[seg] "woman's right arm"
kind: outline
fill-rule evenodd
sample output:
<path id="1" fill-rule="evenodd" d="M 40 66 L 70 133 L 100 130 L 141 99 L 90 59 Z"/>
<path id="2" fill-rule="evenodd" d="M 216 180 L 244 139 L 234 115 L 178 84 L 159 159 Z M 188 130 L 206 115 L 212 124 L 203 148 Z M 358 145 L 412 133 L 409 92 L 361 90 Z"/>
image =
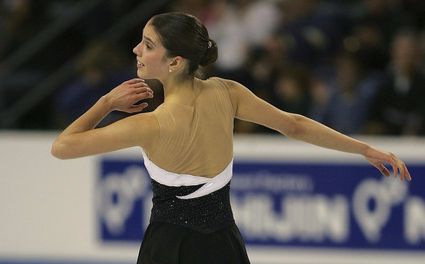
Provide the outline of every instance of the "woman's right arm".
<path id="1" fill-rule="evenodd" d="M 322 124 L 304 116 L 283 111 L 266 102 L 258 97 L 245 87 L 237 82 L 226 80 L 229 91 L 234 108 L 236 117 L 239 119 L 256 123 L 275 130 L 291 138 L 304 141 L 322 147 L 350 153 L 361 154 L 374 166 L 385 175 L 391 175 L 384 165 L 387 163 L 392 165 L 395 176 L 400 175 L 401 179 L 411 180 L 410 175 L 403 161 L 402 161 L 393 154 L 381 151 L 365 143 L 338 132 Z"/>
<path id="2" fill-rule="evenodd" d="M 117 110 L 129 113 L 136 113 L 142 111 L 147 105 L 147 103 L 135 104 L 140 100 L 152 98 L 154 93 L 143 80 L 137 78 L 122 83 L 113 89 L 107 94 L 99 99 L 93 106 L 77 119 L 68 126 L 55 140 L 52 145 L 51 152 L 53 156 L 62 159 L 69 159 L 104 153 L 135 146 L 148 147 L 154 143 L 159 131 L 159 127 L 155 116 L 151 113 L 143 113 L 127 117 L 102 128 L 96 128 L 96 125 L 109 113 L 114 110 Z"/>

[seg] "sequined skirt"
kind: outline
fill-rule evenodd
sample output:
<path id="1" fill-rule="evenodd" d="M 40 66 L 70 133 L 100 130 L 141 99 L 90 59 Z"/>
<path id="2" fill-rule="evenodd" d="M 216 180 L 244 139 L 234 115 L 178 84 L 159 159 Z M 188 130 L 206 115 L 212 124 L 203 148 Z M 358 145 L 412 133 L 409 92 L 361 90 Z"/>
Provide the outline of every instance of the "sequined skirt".
<path id="1" fill-rule="evenodd" d="M 202 197 L 191 199 L 180 199 L 175 196 L 183 196 L 197 190 L 203 185 L 174 187 L 166 186 L 152 180 L 153 194 L 153 204 L 150 223 L 145 233 L 139 253 L 137 264 L 237 264 L 250 264 L 242 237 L 235 223 L 231 209 L 229 195 L 230 183 L 218 190 Z"/>
<path id="2" fill-rule="evenodd" d="M 183 226 L 205 233 L 213 232 L 234 222 L 233 214 L 231 209 L 229 193 L 230 189 L 230 182 L 222 188 L 207 195 L 191 199 L 181 199 L 177 196 L 185 196 L 199 189 L 203 185 L 172 187 L 164 185 L 152 180 L 152 184 L 153 198 L 152 197 L 153 206 L 151 212 L 150 222 L 165 222 Z"/>

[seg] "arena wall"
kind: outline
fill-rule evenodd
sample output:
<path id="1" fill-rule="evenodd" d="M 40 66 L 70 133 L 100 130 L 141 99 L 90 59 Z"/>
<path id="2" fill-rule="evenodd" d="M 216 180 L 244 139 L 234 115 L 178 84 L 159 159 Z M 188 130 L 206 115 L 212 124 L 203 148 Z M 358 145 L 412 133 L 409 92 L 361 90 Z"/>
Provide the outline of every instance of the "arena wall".
<path id="1" fill-rule="evenodd" d="M 410 183 L 382 176 L 359 156 L 324 149 L 276 136 L 236 136 L 235 141 L 234 175 L 231 196 L 235 218 L 246 241 L 249 255 L 253 264 L 290 263 L 298 264 L 319 263 L 357 264 L 362 263 L 423 263 L 425 254 L 425 140 L 418 138 L 361 138 L 379 147 L 391 150 L 405 160 L 411 170 L 414 180 Z M 151 195 L 148 176 L 142 162 L 142 155 L 138 149 L 134 148 L 103 155 L 64 161 L 53 158 L 49 149 L 56 133 L 1 132 L 0 140 L 0 263 L 34 264 L 39 263 L 135 263 L 144 228 L 148 224 Z"/>

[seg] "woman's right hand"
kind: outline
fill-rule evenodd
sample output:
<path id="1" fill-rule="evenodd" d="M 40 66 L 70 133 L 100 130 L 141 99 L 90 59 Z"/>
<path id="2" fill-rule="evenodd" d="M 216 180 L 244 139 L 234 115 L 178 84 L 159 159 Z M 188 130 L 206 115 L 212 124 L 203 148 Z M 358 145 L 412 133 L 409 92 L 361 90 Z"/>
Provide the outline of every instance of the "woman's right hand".
<path id="1" fill-rule="evenodd" d="M 111 110 L 115 110 L 130 113 L 135 113 L 141 111 L 149 105 L 145 102 L 138 104 L 139 101 L 146 99 L 153 98 L 153 92 L 151 88 L 147 85 L 143 79 L 135 78 L 124 82 L 113 89 L 107 94 L 104 97 L 108 104 Z"/>

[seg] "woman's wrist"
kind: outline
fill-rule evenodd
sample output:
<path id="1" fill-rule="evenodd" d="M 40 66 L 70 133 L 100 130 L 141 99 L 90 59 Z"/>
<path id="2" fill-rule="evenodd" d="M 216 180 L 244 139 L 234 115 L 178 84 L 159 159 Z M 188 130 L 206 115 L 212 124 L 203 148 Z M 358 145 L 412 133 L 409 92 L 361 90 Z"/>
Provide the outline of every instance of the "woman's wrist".
<path id="1" fill-rule="evenodd" d="M 102 96 L 98 101 L 98 103 L 102 104 L 105 108 L 108 113 L 114 111 L 114 109 L 112 105 L 112 102 L 111 102 L 109 97 L 107 93 L 106 95 Z"/>
<path id="2" fill-rule="evenodd" d="M 362 143 L 363 145 L 360 151 L 360 154 L 366 157 L 368 157 L 370 152 L 370 151 L 374 149 L 373 147 L 365 143 Z"/>

